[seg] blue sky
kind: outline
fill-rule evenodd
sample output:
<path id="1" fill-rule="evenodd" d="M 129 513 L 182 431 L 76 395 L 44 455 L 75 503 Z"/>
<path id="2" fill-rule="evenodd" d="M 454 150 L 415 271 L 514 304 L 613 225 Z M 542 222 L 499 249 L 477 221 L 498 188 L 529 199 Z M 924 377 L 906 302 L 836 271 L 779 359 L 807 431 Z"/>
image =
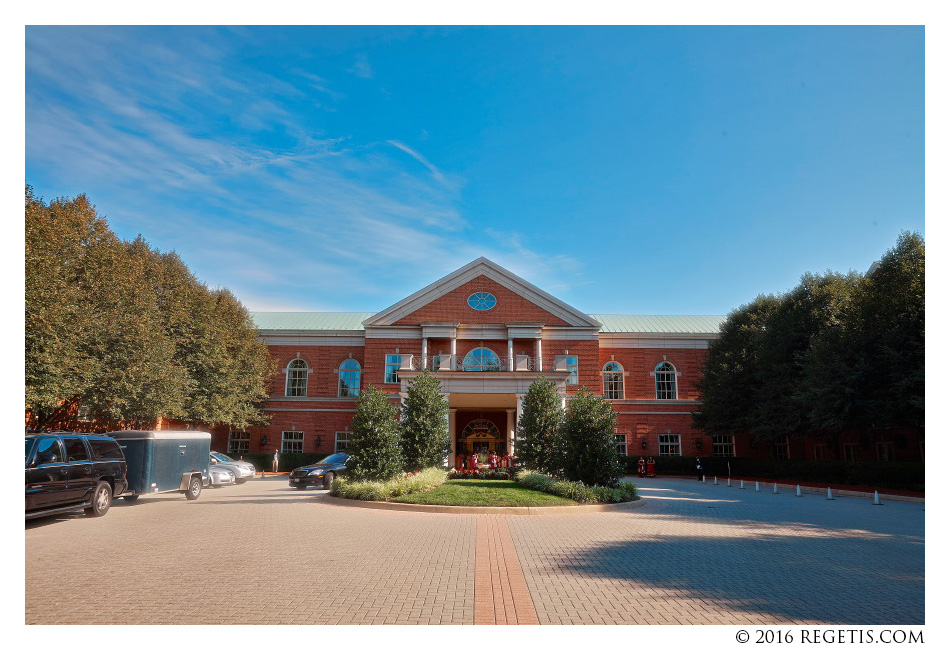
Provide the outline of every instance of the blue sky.
<path id="1" fill-rule="evenodd" d="M 865 270 L 906 230 L 924 232 L 924 29 L 918 27 L 26 27 L 26 181 L 45 199 L 86 193 L 121 238 L 141 234 L 154 248 L 177 251 L 200 280 L 228 288 L 251 310 L 379 311 L 482 254 L 586 313 L 723 314 L 763 293 L 789 290 L 804 272 Z"/>

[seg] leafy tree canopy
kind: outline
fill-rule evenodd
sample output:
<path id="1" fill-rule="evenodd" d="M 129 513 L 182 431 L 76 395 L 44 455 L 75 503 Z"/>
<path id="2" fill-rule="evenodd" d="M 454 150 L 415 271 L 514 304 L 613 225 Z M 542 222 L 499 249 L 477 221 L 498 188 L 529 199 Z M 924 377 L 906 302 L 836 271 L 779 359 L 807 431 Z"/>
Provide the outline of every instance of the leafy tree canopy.
<path id="1" fill-rule="evenodd" d="M 210 290 L 199 282 L 175 254 L 151 249 L 141 236 L 130 242 L 118 240 L 84 195 L 43 203 L 27 185 L 25 205 L 25 379 L 25 405 L 33 429 L 76 428 L 80 407 L 96 428 L 150 427 L 160 418 L 242 427 L 267 422 L 260 406 L 275 367 L 245 308 L 226 290 Z"/>

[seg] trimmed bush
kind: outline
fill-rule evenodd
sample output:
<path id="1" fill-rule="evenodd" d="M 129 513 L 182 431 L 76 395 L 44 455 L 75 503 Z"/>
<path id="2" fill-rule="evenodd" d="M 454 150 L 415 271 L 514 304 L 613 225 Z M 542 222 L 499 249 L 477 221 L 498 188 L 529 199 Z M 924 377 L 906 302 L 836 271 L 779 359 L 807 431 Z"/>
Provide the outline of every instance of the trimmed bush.
<path id="1" fill-rule="evenodd" d="M 533 471 L 519 471 L 515 480 L 523 486 L 573 500 L 579 503 L 615 503 L 639 499 L 635 485 L 631 483 L 621 483 L 618 487 L 596 486 L 588 486 L 579 481 L 572 481 L 560 480 Z"/>
<path id="2" fill-rule="evenodd" d="M 375 481 L 344 477 L 337 478 L 331 486 L 330 495 L 342 498 L 372 501 L 384 501 L 399 496 L 428 490 L 444 483 L 448 474 L 444 469 L 435 467 L 415 472 L 406 473 L 401 476 L 386 480 Z"/>

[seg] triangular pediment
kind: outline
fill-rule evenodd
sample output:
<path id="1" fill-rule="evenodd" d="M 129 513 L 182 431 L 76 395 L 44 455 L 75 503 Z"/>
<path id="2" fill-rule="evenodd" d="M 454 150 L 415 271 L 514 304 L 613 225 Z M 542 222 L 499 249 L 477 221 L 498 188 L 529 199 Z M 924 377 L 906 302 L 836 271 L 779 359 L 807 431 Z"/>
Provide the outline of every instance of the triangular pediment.
<path id="1" fill-rule="evenodd" d="M 532 321 L 554 325 L 592 328 L 600 328 L 600 323 L 483 256 L 475 260 L 362 322 L 365 327 L 405 324 L 412 319 L 413 315 L 419 315 L 418 321 L 452 321 L 467 322 L 476 316 L 480 318 L 497 317 L 500 322 Z M 479 289 L 496 287 L 498 291 L 499 307 L 495 313 L 466 310 L 464 301 L 454 294 L 465 293 L 467 286 Z M 512 318 L 509 303 L 515 302 L 526 306 L 520 312 L 524 317 Z M 451 305 L 443 304 L 452 299 Z"/>

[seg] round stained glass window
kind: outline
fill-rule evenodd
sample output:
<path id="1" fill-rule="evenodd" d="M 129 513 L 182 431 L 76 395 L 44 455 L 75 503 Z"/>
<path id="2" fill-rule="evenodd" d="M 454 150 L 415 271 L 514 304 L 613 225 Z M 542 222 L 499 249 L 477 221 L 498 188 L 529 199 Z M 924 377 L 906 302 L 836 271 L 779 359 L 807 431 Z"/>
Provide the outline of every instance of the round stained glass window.
<path id="1" fill-rule="evenodd" d="M 487 292 L 477 292 L 470 295 L 467 300 L 468 304 L 472 309 L 482 311 L 488 310 L 494 307 L 497 302 L 496 297 Z"/>

